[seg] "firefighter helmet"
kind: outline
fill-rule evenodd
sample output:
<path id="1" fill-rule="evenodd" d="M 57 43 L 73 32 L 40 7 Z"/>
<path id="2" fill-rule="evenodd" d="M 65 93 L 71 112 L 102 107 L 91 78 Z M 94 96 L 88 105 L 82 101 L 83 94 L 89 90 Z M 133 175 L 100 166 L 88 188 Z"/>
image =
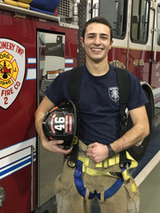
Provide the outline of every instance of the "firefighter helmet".
<path id="1" fill-rule="evenodd" d="M 48 140 L 64 140 L 64 142 L 62 145 L 63 149 L 68 149 L 74 144 L 77 127 L 77 121 L 76 108 L 72 101 L 70 100 L 66 100 L 65 102 L 60 104 L 61 105 L 56 106 L 52 109 L 47 112 L 44 117 L 42 125 L 43 130 L 45 135 Z"/>

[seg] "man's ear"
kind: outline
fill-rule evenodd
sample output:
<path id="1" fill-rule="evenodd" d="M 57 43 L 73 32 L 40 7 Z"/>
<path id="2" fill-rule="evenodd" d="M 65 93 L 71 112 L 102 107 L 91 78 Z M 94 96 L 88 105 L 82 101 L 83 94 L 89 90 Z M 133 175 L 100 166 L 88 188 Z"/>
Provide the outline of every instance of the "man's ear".
<path id="1" fill-rule="evenodd" d="M 82 47 L 84 47 L 84 41 L 83 37 L 80 37 L 80 42 L 81 40 Z"/>
<path id="2" fill-rule="evenodd" d="M 111 49 L 113 43 L 113 39 L 110 43 L 110 45 L 109 49 Z"/>

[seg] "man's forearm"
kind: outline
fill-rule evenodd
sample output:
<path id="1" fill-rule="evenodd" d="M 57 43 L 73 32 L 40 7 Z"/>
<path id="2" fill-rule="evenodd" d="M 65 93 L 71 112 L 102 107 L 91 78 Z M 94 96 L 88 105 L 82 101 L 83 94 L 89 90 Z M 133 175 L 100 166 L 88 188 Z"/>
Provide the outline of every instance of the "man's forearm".
<path id="1" fill-rule="evenodd" d="M 125 150 L 142 140 L 149 134 L 149 127 L 148 125 L 144 126 L 139 125 L 135 125 L 135 126 L 125 133 L 122 137 L 115 141 L 111 144 L 113 150 L 117 153 L 122 152 L 120 151 Z"/>
<path id="2" fill-rule="evenodd" d="M 46 140 L 47 140 L 43 132 L 42 126 L 43 116 L 44 118 L 44 113 L 40 112 L 36 112 L 35 115 L 35 124 L 36 130 L 41 140 L 41 141 Z"/>
<path id="3" fill-rule="evenodd" d="M 45 115 L 47 111 L 54 107 L 54 104 L 45 96 L 44 98 L 37 109 L 35 113 L 35 126 L 38 134 L 41 140 L 41 141 L 46 140 L 47 140 L 43 132 L 42 126 L 42 122 Z"/>

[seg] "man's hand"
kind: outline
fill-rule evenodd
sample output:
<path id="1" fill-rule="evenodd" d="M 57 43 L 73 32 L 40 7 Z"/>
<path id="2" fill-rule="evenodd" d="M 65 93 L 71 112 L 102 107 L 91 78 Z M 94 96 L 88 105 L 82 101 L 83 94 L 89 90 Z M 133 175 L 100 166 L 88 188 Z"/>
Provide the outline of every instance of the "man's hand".
<path id="1" fill-rule="evenodd" d="M 65 150 L 59 147 L 59 145 L 60 145 L 65 141 L 61 140 L 53 140 L 49 141 L 43 140 L 42 142 L 42 146 L 46 149 L 52 152 L 59 154 L 64 154 L 66 155 L 70 153 L 72 149 L 72 146 L 69 150 Z"/>
<path id="2" fill-rule="evenodd" d="M 88 147 L 86 154 L 90 159 L 97 163 L 98 163 L 104 160 L 108 157 L 108 149 L 106 145 L 101 144 L 97 142 L 90 144 Z"/>

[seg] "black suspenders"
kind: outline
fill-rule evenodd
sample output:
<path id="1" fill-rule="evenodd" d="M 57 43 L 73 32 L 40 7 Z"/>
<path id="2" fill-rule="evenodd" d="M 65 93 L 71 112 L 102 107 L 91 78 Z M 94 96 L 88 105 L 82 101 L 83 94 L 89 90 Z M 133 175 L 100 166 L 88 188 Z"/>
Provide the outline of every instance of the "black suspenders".
<path id="1" fill-rule="evenodd" d="M 116 68 L 117 80 L 119 89 L 119 93 L 120 101 L 119 99 L 120 107 L 120 120 L 119 137 L 121 137 L 127 130 L 127 124 L 126 126 L 127 120 L 127 116 L 125 111 L 129 99 L 130 87 L 129 75 L 127 70 L 120 68 L 114 67 Z M 77 116 L 79 120 L 78 111 L 78 105 L 79 95 L 81 83 L 81 77 L 82 67 L 78 67 L 71 70 L 70 81 L 70 98 L 73 102 L 75 105 L 77 109 Z M 68 164 L 72 167 L 71 165 L 75 166 L 77 158 L 78 148 L 78 142 L 77 144 L 73 146 L 72 152 L 70 153 L 69 162 Z M 123 164 L 127 162 L 125 151 L 122 151 L 120 154 L 120 165 L 123 166 Z M 79 131 L 78 124 L 77 127 L 77 136 L 78 138 Z"/>

